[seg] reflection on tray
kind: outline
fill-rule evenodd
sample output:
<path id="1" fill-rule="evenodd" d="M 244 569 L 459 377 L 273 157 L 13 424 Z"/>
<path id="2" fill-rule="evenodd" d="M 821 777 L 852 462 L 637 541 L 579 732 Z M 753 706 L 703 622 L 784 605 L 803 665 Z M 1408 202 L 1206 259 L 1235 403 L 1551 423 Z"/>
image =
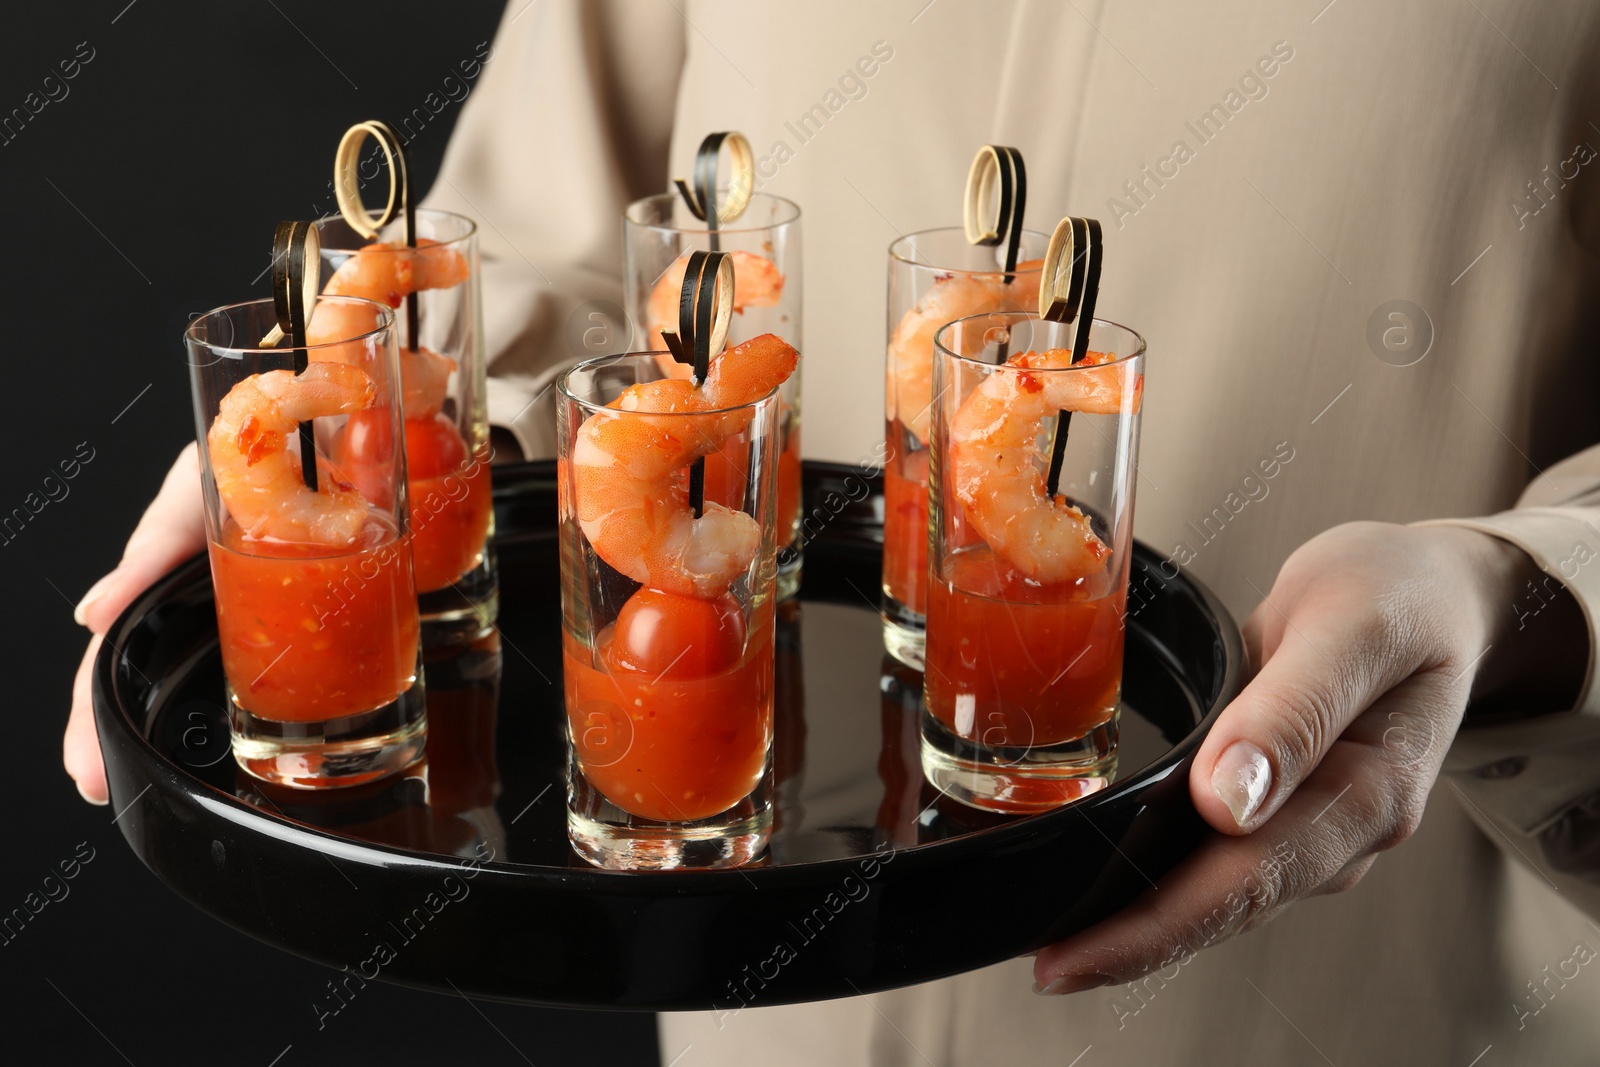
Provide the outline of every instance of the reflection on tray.
<path id="1" fill-rule="evenodd" d="M 922 694 L 922 674 L 885 653 L 880 669 L 882 745 L 878 762 L 878 774 L 885 791 L 875 820 L 882 840 L 893 848 L 918 844 L 922 816 L 937 793 L 925 780 L 920 767 L 919 719 Z"/>
<path id="2" fill-rule="evenodd" d="M 774 805 L 772 833 L 775 838 L 791 827 L 804 824 L 804 809 L 801 797 L 804 779 L 806 738 L 805 691 L 800 618 L 802 609 L 798 598 L 781 604 L 777 607 L 775 628 L 774 719 Z"/>
<path id="3" fill-rule="evenodd" d="M 500 634 L 495 630 L 467 645 L 430 649 L 425 663 L 429 733 L 424 758 L 395 779 L 340 790 L 312 791 L 279 788 L 237 771 L 234 784 L 237 797 L 289 818 L 343 834 L 419 851 L 479 859 L 505 854 L 505 829 L 495 804 L 501 790 L 495 743 L 502 664 Z"/>
<path id="4" fill-rule="evenodd" d="M 211 603 L 204 596 L 184 605 L 182 619 L 204 643 L 183 654 L 182 665 L 166 669 L 164 687 L 151 702 L 145 733 L 167 757 L 217 790 L 341 836 L 419 852 L 557 868 L 587 868 L 567 844 L 565 818 L 566 719 L 561 698 L 561 628 L 555 540 L 539 533 L 501 537 L 503 607 L 498 631 L 472 646 L 432 653 L 426 665 L 430 735 L 424 762 L 389 782 L 318 794 L 270 788 L 239 774 L 228 756 L 228 732 Z M 923 781 L 919 754 L 920 675 L 883 656 L 881 619 L 869 598 L 881 566 L 878 545 L 841 516 L 808 550 L 807 590 L 778 614 L 775 639 L 775 827 L 765 866 L 865 857 L 878 850 L 947 840 L 1013 822 L 946 800 Z M 1179 662 L 1132 629 L 1125 677 L 1119 776 L 1125 780 L 1168 753 L 1197 721 L 1201 706 L 1179 675 Z M 1180 648 L 1207 670 L 1216 662 L 1210 635 L 1194 649 Z M 1181 605 L 1161 600 L 1139 619 L 1173 627 L 1153 612 L 1176 613 Z M 179 621 L 174 609 L 164 619 L 169 642 Z"/>
<path id="5" fill-rule="evenodd" d="M 364 786 L 315 793 L 269 786 L 238 771 L 226 754 L 227 723 L 217 700 L 175 698 L 155 721 L 157 742 L 213 784 L 264 810 L 348 837 L 436 855 L 583 866 L 565 842 L 562 781 L 565 753 L 558 670 L 559 618 L 553 611 L 530 620 L 514 607 L 505 623 L 516 636 L 506 639 L 498 630 L 468 646 L 432 650 L 426 663 L 429 733 L 424 759 L 401 776 Z M 925 782 L 920 763 L 921 674 L 882 654 L 878 616 L 852 605 L 821 600 L 785 603 L 777 618 L 775 689 L 775 826 L 765 865 L 827 860 L 955 838 L 1013 821 L 951 801 Z M 1124 713 L 1123 774 L 1131 773 L 1167 750 L 1173 739 L 1131 707 Z M 220 671 L 199 670 L 186 681 L 185 694 L 220 688 Z M 508 664 L 501 653 L 507 639 L 516 642 Z"/>

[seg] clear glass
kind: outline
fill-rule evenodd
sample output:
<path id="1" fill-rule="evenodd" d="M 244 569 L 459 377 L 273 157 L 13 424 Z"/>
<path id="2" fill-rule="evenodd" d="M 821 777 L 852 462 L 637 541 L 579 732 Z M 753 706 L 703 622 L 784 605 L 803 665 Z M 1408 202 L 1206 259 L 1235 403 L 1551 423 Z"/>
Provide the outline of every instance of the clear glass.
<path id="1" fill-rule="evenodd" d="M 404 248 L 402 224 L 394 222 L 371 244 L 337 216 L 317 223 L 323 251 L 323 293 L 363 297 L 394 308 L 405 394 L 405 413 L 415 569 L 426 645 L 471 642 L 491 627 L 498 614 L 497 565 L 492 544 L 493 518 L 477 224 L 458 214 L 425 209 L 415 212 L 420 253 Z M 312 322 L 311 340 L 327 340 L 364 328 L 365 323 L 338 315 L 332 306 L 319 305 Z M 417 337 L 411 337 L 406 294 L 417 292 Z"/>
<path id="2" fill-rule="evenodd" d="M 776 533 L 775 517 L 781 406 L 777 391 L 752 404 L 712 413 L 654 414 L 604 407 L 628 389 L 667 378 L 659 352 L 585 360 L 559 378 L 558 430 L 564 686 L 569 742 L 568 828 L 573 847 L 591 863 L 610 868 L 722 867 L 748 862 L 765 849 L 772 819 Z M 693 545 L 677 539 L 689 514 L 686 442 L 711 436 L 743 473 L 706 497 L 706 521 L 718 505 L 745 518 L 718 513 L 722 534 L 697 529 Z M 728 526 L 745 530 L 744 552 L 711 551 L 712 544 L 729 545 Z M 651 589 L 628 574 L 648 575 Z"/>
<path id="3" fill-rule="evenodd" d="M 221 651 L 227 682 L 233 755 L 242 769 L 265 781 L 303 789 L 356 784 L 394 773 L 414 763 L 424 747 L 426 722 L 401 413 L 401 383 L 392 316 L 388 309 L 354 298 L 329 298 L 345 314 L 367 317 L 373 328 L 334 344 L 264 349 L 254 347 L 277 323 L 271 299 L 233 305 L 199 316 L 186 331 Z M 309 416 L 314 422 L 318 491 L 311 493 L 302 480 L 299 422 Z M 293 373 L 297 354 L 308 362 L 303 375 Z"/>
<path id="4" fill-rule="evenodd" d="M 717 232 L 717 248 L 734 254 L 735 310 L 727 341 L 732 346 L 765 333 L 775 334 L 803 354 L 800 208 L 792 201 L 756 192 L 743 214 Z M 660 330 L 676 332 L 683 270 L 690 252 L 711 248 L 710 231 L 689 210 L 677 193 L 664 193 L 633 202 L 624 215 L 624 272 L 625 306 L 635 332 L 634 347 L 661 349 Z M 801 370 L 797 370 L 780 389 L 780 448 L 778 478 L 779 597 L 786 600 L 797 593 L 801 575 Z M 666 356 L 675 374 L 687 373 Z M 708 467 L 708 479 L 718 474 Z"/>
<path id="5" fill-rule="evenodd" d="M 1144 340 L 1125 327 L 1096 319 L 1089 334 L 1089 358 L 1070 367 L 1074 326 L 1042 321 L 1032 314 L 999 312 L 959 319 L 936 335 L 930 486 L 929 579 L 921 750 L 924 775 L 946 795 L 974 807 L 1005 812 L 1043 811 L 1105 787 L 1115 775 L 1144 357 Z M 1072 408 L 1056 500 L 1047 500 L 1045 485 L 1059 409 Z"/>
<path id="6" fill-rule="evenodd" d="M 884 494 L 885 498 L 882 603 L 885 649 L 902 663 L 922 669 L 927 585 L 929 429 L 933 410 L 933 344 L 935 331 L 956 318 L 991 311 L 1036 309 L 1042 260 L 1049 238 L 1044 234 L 1024 230 L 1019 248 L 1018 269 L 1009 285 L 1003 276 L 1004 248 L 969 244 L 961 227 L 925 231 L 902 237 L 889 247 L 888 294 L 888 340 L 886 354 Z"/>

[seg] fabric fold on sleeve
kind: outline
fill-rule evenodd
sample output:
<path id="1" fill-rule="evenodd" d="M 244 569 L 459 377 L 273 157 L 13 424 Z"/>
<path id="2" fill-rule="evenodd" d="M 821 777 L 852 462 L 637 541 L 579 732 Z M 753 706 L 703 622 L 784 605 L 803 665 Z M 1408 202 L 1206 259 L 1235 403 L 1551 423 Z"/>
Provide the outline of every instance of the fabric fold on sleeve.
<path id="1" fill-rule="evenodd" d="M 583 357 L 630 350 L 622 299 L 621 215 L 629 201 L 667 188 L 667 162 L 686 42 L 684 20 L 671 4 L 636 6 L 620 0 L 542 0 L 508 5 L 477 84 L 467 98 L 425 206 L 464 214 L 478 222 L 490 423 L 513 433 L 528 459 L 554 456 L 553 382 L 562 370 Z"/>
<path id="2" fill-rule="evenodd" d="M 1505 540 L 1528 554 L 1549 579 L 1539 588 L 1522 591 L 1503 610 L 1517 613 L 1520 625 L 1531 625 L 1546 600 L 1563 586 L 1573 597 L 1588 625 L 1589 660 L 1575 705 L 1569 710 L 1509 722 L 1462 727 L 1443 766 L 1472 804 L 1531 835 L 1544 830 L 1582 800 L 1600 792 L 1600 686 L 1596 686 L 1597 640 L 1600 629 L 1600 446 L 1577 454 L 1542 473 L 1526 490 L 1517 508 L 1482 518 L 1438 520 L 1417 525 L 1452 525 L 1472 529 Z"/>

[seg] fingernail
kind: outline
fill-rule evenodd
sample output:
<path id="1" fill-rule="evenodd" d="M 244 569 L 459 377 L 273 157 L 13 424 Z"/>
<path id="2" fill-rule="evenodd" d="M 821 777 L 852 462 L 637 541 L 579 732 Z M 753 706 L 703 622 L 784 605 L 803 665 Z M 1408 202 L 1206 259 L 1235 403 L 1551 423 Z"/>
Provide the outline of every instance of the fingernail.
<path id="1" fill-rule="evenodd" d="M 79 626 L 87 626 L 86 613 L 104 594 L 105 590 L 118 571 L 114 570 L 97 580 L 75 606 L 73 610 L 73 619 Z"/>
<path id="2" fill-rule="evenodd" d="M 1271 786 L 1272 772 L 1265 753 L 1251 742 L 1241 740 L 1235 742 L 1226 749 L 1214 768 L 1211 784 L 1215 794 L 1230 810 L 1238 826 L 1243 827 L 1259 810 Z"/>
<path id="3" fill-rule="evenodd" d="M 1044 996 L 1054 996 L 1075 993 L 1112 984 L 1115 979 L 1104 974 L 1092 973 L 1078 975 L 1070 974 L 1061 976 L 1043 986 L 1035 982 L 1033 988 L 1034 994 Z"/>
<path id="4" fill-rule="evenodd" d="M 87 793 L 81 783 L 75 783 L 78 791 L 83 800 L 95 806 L 107 806 L 109 803 L 109 799 L 98 799 L 91 796 Z"/>

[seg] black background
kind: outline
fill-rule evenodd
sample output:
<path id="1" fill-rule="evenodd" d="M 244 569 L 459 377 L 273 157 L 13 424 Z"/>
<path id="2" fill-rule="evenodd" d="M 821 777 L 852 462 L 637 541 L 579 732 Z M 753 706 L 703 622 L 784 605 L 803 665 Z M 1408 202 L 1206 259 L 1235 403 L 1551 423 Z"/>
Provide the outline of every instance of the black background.
<path id="1" fill-rule="evenodd" d="M 0 866 L 0 914 L 11 912 L 85 842 L 95 858 L 0 951 L 0 1055 L 4 1062 L 299 1065 L 328 1063 L 625 1064 L 657 1062 L 652 1016 L 544 1011 L 439 996 L 373 983 L 319 1031 L 311 1004 L 333 972 L 270 949 L 211 920 L 165 889 L 131 856 L 112 821 L 114 810 L 84 805 L 60 765 L 60 745 L 72 678 L 87 636 L 71 620 L 71 605 L 115 562 L 139 512 L 194 429 L 180 335 L 190 316 L 215 306 L 269 294 L 268 263 L 274 222 L 331 211 L 331 159 L 339 135 L 355 120 L 408 115 L 491 39 L 503 5 L 489 2 L 346 4 L 275 0 L 228 3 L 112 0 L 94 3 L 10 5 L 0 40 L 0 117 L 63 88 L 0 149 L 5 377 L 4 464 L 0 464 L 0 514 L 21 504 L 85 442 L 95 458 L 0 551 L 6 594 L 7 726 L 0 786 L 6 830 Z M 460 104 L 449 103 L 414 137 L 412 165 L 417 188 L 431 185 Z M 60 81 L 58 62 L 94 53 L 72 81 Z"/>

